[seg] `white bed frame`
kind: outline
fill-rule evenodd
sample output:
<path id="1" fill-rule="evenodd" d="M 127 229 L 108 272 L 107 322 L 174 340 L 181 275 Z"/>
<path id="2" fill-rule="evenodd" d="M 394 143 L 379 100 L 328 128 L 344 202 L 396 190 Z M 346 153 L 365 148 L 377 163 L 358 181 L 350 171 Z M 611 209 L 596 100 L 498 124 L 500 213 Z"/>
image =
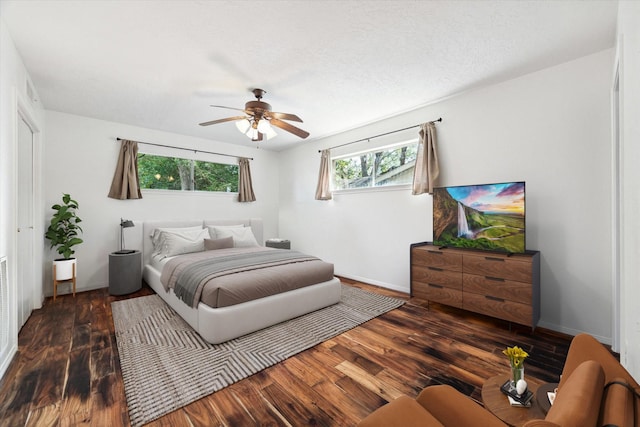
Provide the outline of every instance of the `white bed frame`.
<path id="1" fill-rule="evenodd" d="M 250 227 L 258 242 L 263 243 L 262 219 L 246 219 L 244 220 L 223 220 L 149 221 L 142 223 L 142 243 L 143 277 L 147 284 L 191 326 L 209 343 L 217 344 L 311 312 L 339 302 L 341 295 L 341 283 L 337 278 L 314 285 L 227 307 L 213 308 L 200 302 L 197 308 L 192 308 L 176 297 L 172 290 L 166 292 L 160 281 L 160 272 L 150 265 L 150 257 L 153 250 L 151 235 L 156 228 L 172 228 L 196 226 L 229 225 L 242 224 Z"/>

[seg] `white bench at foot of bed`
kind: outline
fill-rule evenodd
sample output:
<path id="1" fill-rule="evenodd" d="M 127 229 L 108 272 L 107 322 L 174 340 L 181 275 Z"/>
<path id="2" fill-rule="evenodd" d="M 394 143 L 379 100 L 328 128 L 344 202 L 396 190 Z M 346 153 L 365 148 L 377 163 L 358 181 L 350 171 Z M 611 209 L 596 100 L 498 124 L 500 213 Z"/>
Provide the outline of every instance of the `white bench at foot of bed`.
<path id="1" fill-rule="evenodd" d="M 176 297 L 172 290 L 166 292 L 160 281 L 160 272 L 147 265 L 144 269 L 144 278 L 154 291 L 209 343 L 216 344 L 247 334 L 331 305 L 340 301 L 341 295 L 341 283 L 337 278 L 314 285 L 227 307 L 215 308 L 199 303 L 198 308 L 192 308 Z"/>

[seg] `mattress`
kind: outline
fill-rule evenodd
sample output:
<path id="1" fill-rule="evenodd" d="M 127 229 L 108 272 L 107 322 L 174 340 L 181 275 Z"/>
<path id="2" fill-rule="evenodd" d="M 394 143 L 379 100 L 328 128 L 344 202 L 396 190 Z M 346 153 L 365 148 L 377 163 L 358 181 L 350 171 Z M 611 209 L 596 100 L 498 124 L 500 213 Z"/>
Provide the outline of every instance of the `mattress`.
<path id="1" fill-rule="evenodd" d="M 307 257 L 303 259 L 276 265 L 255 266 L 247 267 L 226 274 L 202 277 L 201 290 L 199 301 L 213 308 L 227 307 L 332 280 L 334 271 L 333 264 L 325 262 L 314 257 Z M 260 247 L 234 248 L 188 254 L 170 258 L 160 259 L 151 259 L 151 266 L 157 270 L 162 271 L 162 283 L 165 289 L 174 288 L 177 277 L 181 274 L 181 270 L 191 265 L 208 259 L 212 262 L 233 255 L 244 253 L 271 251 L 282 251 L 278 249 Z"/>

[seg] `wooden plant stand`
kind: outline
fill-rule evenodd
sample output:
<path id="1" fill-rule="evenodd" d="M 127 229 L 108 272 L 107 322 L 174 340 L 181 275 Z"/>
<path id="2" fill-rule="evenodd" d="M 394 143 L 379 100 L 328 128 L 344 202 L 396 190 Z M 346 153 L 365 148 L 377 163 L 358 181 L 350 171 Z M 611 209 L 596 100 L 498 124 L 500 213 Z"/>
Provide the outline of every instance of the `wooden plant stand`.
<path id="1" fill-rule="evenodd" d="M 56 301 L 57 291 L 57 286 L 61 283 L 72 282 L 73 288 L 73 295 L 75 298 L 76 288 L 76 265 L 75 262 L 72 266 L 72 277 L 68 279 L 58 281 L 56 278 L 57 277 L 56 270 L 57 265 L 53 264 L 53 300 Z"/>

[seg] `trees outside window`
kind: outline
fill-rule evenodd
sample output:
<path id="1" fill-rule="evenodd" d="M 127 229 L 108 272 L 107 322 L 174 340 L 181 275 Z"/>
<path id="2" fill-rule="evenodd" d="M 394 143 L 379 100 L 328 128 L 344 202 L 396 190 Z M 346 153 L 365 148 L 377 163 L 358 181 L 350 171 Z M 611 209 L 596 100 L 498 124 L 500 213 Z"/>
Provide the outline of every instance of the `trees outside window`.
<path id="1" fill-rule="evenodd" d="M 334 190 L 374 187 L 409 184 L 412 182 L 417 150 L 417 140 L 390 147 L 381 148 L 365 152 L 337 157 L 332 160 L 333 172 L 333 186 Z"/>
<path id="2" fill-rule="evenodd" d="M 238 165 L 232 164 L 226 164 L 146 154 L 139 154 L 138 159 L 138 171 L 141 189 L 156 189 L 186 191 L 238 192 Z"/>

